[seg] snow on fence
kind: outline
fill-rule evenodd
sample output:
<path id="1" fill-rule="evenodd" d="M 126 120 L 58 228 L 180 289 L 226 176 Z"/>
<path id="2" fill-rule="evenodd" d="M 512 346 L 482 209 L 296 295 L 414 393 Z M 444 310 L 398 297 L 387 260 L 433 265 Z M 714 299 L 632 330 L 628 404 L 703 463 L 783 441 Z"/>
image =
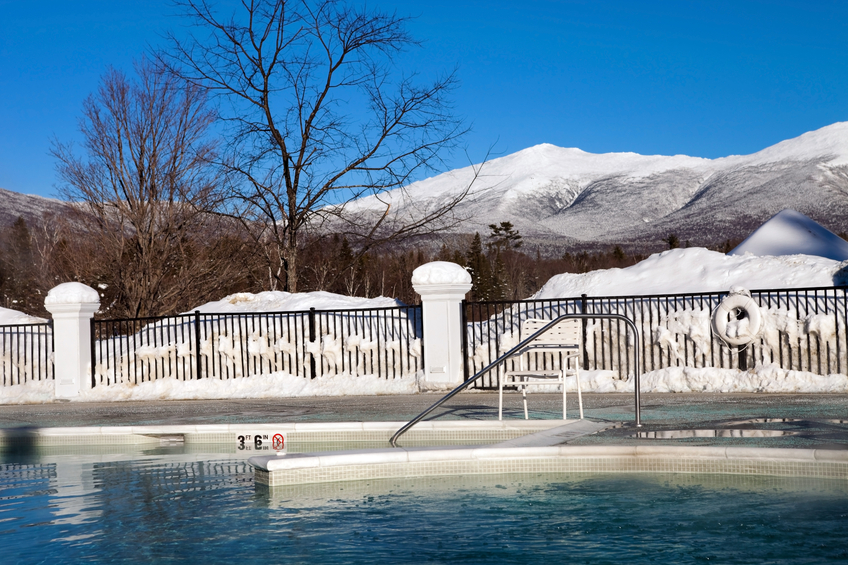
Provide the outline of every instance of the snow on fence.
<path id="1" fill-rule="evenodd" d="M 18 385 L 35 380 L 52 380 L 54 376 L 52 359 L 53 353 L 53 342 L 52 323 L 1 325 L 0 330 L 0 382 L 4 386 Z"/>
<path id="2" fill-rule="evenodd" d="M 625 324 L 611 320 L 587 320 L 583 322 L 584 355 L 582 367 L 587 370 L 615 370 L 625 379 L 633 373 L 633 348 L 639 346 L 642 372 L 677 366 L 727 368 L 744 368 L 748 365 L 773 364 L 785 369 L 811 372 L 822 375 L 848 373 L 848 341 L 846 337 L 846 318 L 848 314 L 848 287 L 750 291 L 762 311 L 763 328 L 757 340 L 744 348 L 728 347 L 712 335 L 710 324 L 712 312 L 728 294 L 719 292 L 669 295 L 611 297 L 588 297 L 518 301 L 466 302 L 463 309 L 466 331 L 464 347 L 466 379 L 522 340 L 521 321 L 530 318 L 552 319 L 566 313 L 617 313 L 631 318 L 640 330 L 639 344 L 627 331 Z M 501 370 L 481 379 L 478 388 L 497 388 L 500 373 L 510 368 L 506 363 Z M 560 359 L 547 354 L 536 359 L 539 367 L 559 367 Z"/>
<path id="3" fill-rule="evenodd" d="M 112 320 L 92 320 L 93 387 L 118 383 L 136 383 L 165 378 L 188 380 L 203 378 L 229 379 L 281 372 L 307 378 L 336 374 L 375 375 L 389 379 L 415 375 L 422 368 L 421 345 L 422 324 L 420 307 L 389 307 L 385 308 L 338 310 L 314 310 L 296 312 L 211 314 L 198 312 L 166 317 Z"/>

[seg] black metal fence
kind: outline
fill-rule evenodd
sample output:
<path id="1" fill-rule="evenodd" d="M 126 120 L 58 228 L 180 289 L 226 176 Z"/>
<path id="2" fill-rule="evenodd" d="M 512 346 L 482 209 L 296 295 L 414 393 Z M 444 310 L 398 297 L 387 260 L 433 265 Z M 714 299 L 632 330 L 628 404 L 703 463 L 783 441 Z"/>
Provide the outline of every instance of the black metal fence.
<path id="1" fill-rule="evenodd" d="M 53 356 L 53 341 L 52 322 L 45 323 L 4 325 L 0 326 L 0 362 L 2 366 L 0 370 L 0 385 L 5 386 L 19 385 L 29 381 L 50 380 L 54 379 Z"/>
<path id="2" fill-rule="evenodd" d="M 745 348 L 728 347 L 711 334 L 710 323 L 712 312 L 728 294 L 719 292 L 645 296 L 592 297 L 515 301 L 466 302 L 463 307 L 466 332 L 464 346 L 466 379 L 521 341 L 521 321 L 530 318 L 552 319 L 565 313 L 617 313 L 631 318 L 640 330 L 639 342 L 635 343 L 621 322 L 600 319 L 583 321 L 584 352 L 583 365 L 584 370 L 614 370 L 624 379 L 633 373 L 633 348 L 640 348 L 642 373 L 677 366 L 729 368 L 745 368 L 759 364 L 773 364 L 785 369 L 811 372 L 823 375 L 848 372 L 848 341 L 846 337 L 846 318 L 848 314 L 848 286 L 804 289 L 750 291 L 761 310 L 763 325 L 759 338 Z M 477 388 L 497 388 L 499 373 L 493 372 L 481 381 Z M 556 365 L 557 360 L 551 357 L 546 363 Z"/>
<path id="3" fill-rule="evenodd" d="M 295 312 L 212 314 L 198 312 L 168 317 L 92 321 L 92 358 L 95 369 L 92 374 L 92 386 L 126 382 L 135 383 L 165 378 L 188 380 L 203 378 L 229 379 L 281 372 L 308 378 L 331 374 L 374 375 L 391 379 L 414 374 L 423 368 L 421 339 L 422 331 L 421 306 L 341 310 L 315 310 Z"/>

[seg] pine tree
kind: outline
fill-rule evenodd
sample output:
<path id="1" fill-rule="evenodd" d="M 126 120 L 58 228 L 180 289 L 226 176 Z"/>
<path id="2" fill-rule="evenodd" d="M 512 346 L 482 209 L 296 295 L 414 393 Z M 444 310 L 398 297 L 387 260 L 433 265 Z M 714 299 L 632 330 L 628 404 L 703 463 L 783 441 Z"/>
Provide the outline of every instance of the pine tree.
<path id="1" fill-rule="evenodd" d="M 669 249 L 675 249 L 679 247 L 680 241 L 677 235 L 672 233 L 667 238 L 663 238 L 662 241 L 666 243 L 669 247 Z"/>
<path id="2" fill-rule="evenodd" d="M 495 250 L 498 254 L 507 249 L 518 249 L 522 244 L 522 237 L 510 222 L 504 221 L 498 225 L 494 224 L 489 225 L 491 232 L 489 236 L 490 241 L 487 245 L 490 251 Z"/>
<path id="3" fill-rule="evenodd" d="M 41 305 L 37 292 L 34 273 L 34 254 L 31 235 L 28 225 L 22 217 L 18 217 L 11 227 L 6 231 L 3 248 L 0 254 L 0 288 L 5 306 L 14 309 L 28 311 L 39 310 Z"/>
<path id="4" fill-rule="evenodd" d="M 472 279 L 472 292 L 475 300 L 491 300 L 493 292 L 491 267 L 488 259 L 483 252 L 482 241 L 479 232 L 474 235 L 471 246 L 466 254 L 466 265 L 470 272 Z"/>
<path id="5" fill-rule="evenodd" d="M 499 224 L 489 224 L 490 234 L 488 238 L 487 248 L 489 252 L 489 258 L 491 269 L 491 300 L 498 300 L 506 298 L 510 293 L 510 286 L 505 261 L 504 253 L 517 249 L 522 246 L 522 237 L 510 222 L 504 221 Z"/>

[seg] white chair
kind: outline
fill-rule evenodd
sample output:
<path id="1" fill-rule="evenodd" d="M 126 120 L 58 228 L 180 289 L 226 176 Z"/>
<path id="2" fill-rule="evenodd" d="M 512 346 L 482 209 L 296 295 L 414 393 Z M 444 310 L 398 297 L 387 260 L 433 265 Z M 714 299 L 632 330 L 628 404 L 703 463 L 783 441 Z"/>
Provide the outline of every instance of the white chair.
<path id="1" fill-rule="evenodd" d="M 565 377 L 572 375 L 576 377 L 580 419 L 583 419 L 583 408 L 579 372 L 581 345 L 581 325 L 579 319 L 565 319 L 515 353 L 512 357 L 518 357 L 519 369 L 505 372 L 499 383 L 499 420 L 502 420 L 503 398 L 504 386 L 513 385 L 522 392 L 525 418 L 529 420 L 526 395 L 528 387 L 560 384 L 563 397 L 563 420 L 567 420 L 566 411 L 566 394 Z M 536 319 L 527 319 L 522 324 L 522 340 L 545 327 L 552 320 Z M 551 355 L 560 357 L 560 369 L 552 367 Z M 546 362 L 549 368 L 538 369 Z M 573 368 L 569 367 L 573 360 Z M 536 365 L 536 370 L 530 369 Z"/>

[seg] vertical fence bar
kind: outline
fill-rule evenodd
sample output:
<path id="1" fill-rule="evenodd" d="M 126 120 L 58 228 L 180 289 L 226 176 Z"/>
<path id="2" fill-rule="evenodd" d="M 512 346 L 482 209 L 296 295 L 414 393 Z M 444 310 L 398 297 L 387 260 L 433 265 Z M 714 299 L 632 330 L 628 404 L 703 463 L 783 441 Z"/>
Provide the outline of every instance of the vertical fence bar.
<path id="1" fill-rule="evenodd" d="M 310 308 L 308 315 L 308 322 L 309 342 L 314 344 L 315 340 L 315 308 Z M 316 369 L 315 367 L 316 355 L 313 353 L 310 358 L 310 378 L 315 380 L 316 376 Z"/>
<path id="2" fill-rule="evenodd" d="M 201 370 L 202 372 L 201 347 L 201 341 L 200 311 L 195 309 L 193 317 L 194 327 L 195 364 L 195 380 L 200 380 L 202 375 Z"/>
<path id="3" fill-rule="evenodd" d="M 95 389 L 96 383 L 96 373 L 97 359 L 95 355 L 95 344 L 96 340 L 95 323 L 93 316 L 89 321 L 90 328 L 90 351 L 91 367 L 90 371 L 91 381 L 91 387 Z"/>

